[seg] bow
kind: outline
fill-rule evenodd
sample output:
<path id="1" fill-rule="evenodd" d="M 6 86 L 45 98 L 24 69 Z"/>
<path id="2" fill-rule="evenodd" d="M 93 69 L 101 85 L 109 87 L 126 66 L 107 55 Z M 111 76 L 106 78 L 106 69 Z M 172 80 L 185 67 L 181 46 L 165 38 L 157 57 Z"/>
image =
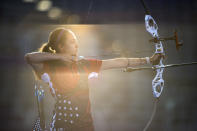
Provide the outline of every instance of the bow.
<path id="1" fill-rule="evenodd" d="M 158 68 L 160 67 L 164 67 L 163 61 L 163 57 L 161 57 L 158 64 L 154 65 L 153 64 L 153 68 L 156 68 L 156 74 L 153 80 L 152 81 L 152 91 L 153 95 L 155 98 L 159 98 L 163 90 L 164 84 L 163 74 L 164 68 Z M 145 5 L 144 1 L 142 0 L 141 1 L 141 2 L 145 10 L 145 26 L 147 31 L 152 35 L 153 39 L 158 40 L 160 39 L 160 37 L 158 33 L 158 28 L 157 24 L 153 18 L 150 14 L 150 13 Z M 163 45 L 161 41 L 154 41 L 155 43 L 155 53 L 153 54 L 160 54 L 165 55 L 164 48 L 163 50 Z M 152 121 L 155 114 L 157 105 L 157 101 L 155 101 L 155 102 L 152 114 L 149 121 L 148 122 L 143 130 L 146 131 L 150 125 Z"/>
<path id="2" fill-rule="evenodd" d="M 154 97 L 159 98 L 163 90 L 164 85 L 163 74 L 164 68 L 157 68 L 159 67 L 164 67 L 163 60 L 163 58 L 161 58 L 158 64 L 152 66 L 158 69 L 156 69 L 156 75 L 152 81 L 152 89 L 153 95 Z M 158 28 L 158 27 L 155 21 L 151 15 L 150 14 L 146 14 L 145 17 L 145 26 L 147 31 L 151 34 L 154 39 L 159 39 Z M 159 53 L 164 55 L 165 53 L 163 47 L 163 45 L 161 41 L 159 41 L 155 43 L 155 54 L 159 54 Z M 144 0 L 140 0 L 142 1 Z"/>
<path id="3" fill-rule="evenodd" d="M 153 54 L 160 54 L 165 55 L 165 54 L 162 41 L 173 40 L 175 40 L 176 46 L 177 51 L 181 45 L 182 47 L 182 43 L 178 42 L 177 32 L 175 31 L 174 35 L 173 37 L 163 38 L 160 37 L 158 32 L 158 28 L 157 24 L 153 18 L 150 14 L 150 12 L 146 6 L 144 2 L 144 0 L 140 0 L 145 10 L 145 25 L 147 32 L 148 32 L 152 35 L 153 39 L 149 40 L 149 42 L 153 42 L 155 45 L 155 53 Z M 159 62 L 157 64 L 153 65 L 152 69 L 155 69 L 156 73 L 156 74 L 153 80 L 152 81 L 152 89 L 153 95 L 155 98 L 159 98 L 163 90 L 164 84 L 163 74 L 165 65 L 163 63 L 163 57 L 161 57 Z"/>
<path id="4" fill-rule="evenodd" d="M 152 89 L 153 95 L 156 99 L 155 100 L 154 108 L 153 109 L 152 114 L 148 122 L 143 130 L 144 131 L 146 131 L 150 125 L 154 117 L 156 111 L 157 105 L 158 100 L 161 95 L 162 91 L 163 91 L 164 85 L 163 73 L 165 68 L 176 67 L 183 66 L 187 66 L 197 64 L 197 62 L 182 63 L 178 64 L 174 64 L 164 65 L 163 62 L 163 57 L 161 57 L 158 63 L 153 65 L 152 67 L 130 68 L 132 67 L 130 67 L 124 70 L 124 72 L 130 72 L 134 71 L 139 70 L 151 69 L 156 71 L 156 74 L 153 80 L 152 81 Z M 151 15 L 145 4 L 143 0 L 140 0 L 145 10 L 145 25 L 146 29 L 152 36 L 153 38 L 148 42 L 151 42 L 155 44 L 155 54 L 160 54 L 165 55 L 164 49 L 163 46 L 163 41 L 173 40 L 175 41 L 176 49 L 179 50 L 180 46 L 184 45 L 181 43 L 183 42 L 178 42 L 178 40 L 177 31 L 174 32 L 174 36 L 171 37 L 161 38 L 158 33 L 158 27 L 155 21 Z"/>
<path id="5" fill-rule="evenodd" d="M 157 23 L 155 21 L 151 15 L 150 12 L 146 6 L 144 2 L 144 0 L 140 0 L 144 8 L 145 12 L 145 25 L 147 32 L 149 32 L 153 38 L 154 39 L 149 40 L 149 42 L 151 42 L 155 44 L 155 50 L 154 54 L 161 54 L 164 56 L 165 54 L 162 42 L 165 41 L 170 40 L 174 40 L 176 45 L 176 49 L 179 50 L 180 46 L 182 46 L 182 43 L 178 41 L 177 31 L 174 32 L 174 36 L 165 38 L 162 38 L 159 36 Z M 159 98 L 163 90 L 164 86 L 164 81 L 163 76 L 164 68 L 176 66 L 187 65 L 194 64 L 196 63 L 188 63 L 169 65 L 164 65 L 163 62 L 163 57 L 161 57 L 158 63 L 153 65 L 152 67 L 134 68 L 128 68 L 125 70 L 123 71 L 128 72 L 129 72 L 137 70 L 148 69 L 154 69 L 156 72 L 156 74 L 153 80 L 152 81 L 152 89 L 153 95 L 155 98 Z"/>
<path id="6" fill-rule="evenodd" d="M 175 30 L 175 33 L 173 37 L 163 38 L 160 37 L 158 32 L 158 28 L 157 24 L 151 15 L 149 10 L 147 8 L 143 0 L 140 0 L 145 10 L 145 25 L 147 32 L 149 32 L 153 38 L 154 39 L 149 40 L 149 42 L 153 42 L 155 45 L 155 50 L 154 54 L 161 54 L 164 56 L 165 54 L 162 41 L 173 40 L 175 40 L 177 51 L 181 45 L 183 44 L 178 42 L 177 32 Z M 152 91 L 153 95 L 156 99 L 152 113 L 152 114 L 148 122 L 143 130 L 146 131 L 150 125 L 152 121 L 156 111 L 157 106 L 157 102 L 159 98 L 160 97 L 164 87 L 164 81 L 163 76 L 164 68 L 170 66 L 165 66 L 163 63 L 163 57 L 161 57 L 158 63 L 154 64 L 153 65 L 152 67 L 138 68 L 134 69 L 132 68 L 128 68 L 124 71 L 129 72 L 136 70 L 147 69 L 154 69 L 156 72 L 156 74 L 152 81 Z"/>

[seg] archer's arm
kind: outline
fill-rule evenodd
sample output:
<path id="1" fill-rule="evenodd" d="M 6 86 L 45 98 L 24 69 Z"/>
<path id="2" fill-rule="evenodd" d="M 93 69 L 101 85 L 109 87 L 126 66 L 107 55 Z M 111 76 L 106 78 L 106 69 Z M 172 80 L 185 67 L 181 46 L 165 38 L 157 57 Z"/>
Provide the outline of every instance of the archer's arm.
<path id="1" fill-rule="evenodd" d="M 44 52 L 33 52 L 31 53 L 27 53 L 24 57 L 26 61 L 34 70 L 39 71 L 39 72 L 43 70 L 43 62 L 51 60 L 59 60 L 66 61 L 70 62 L 72 58 L 72 57 L 66 55 L 60 54 L 56 54 Z"/>
<path id="2" fill-rule="evenodd" d="M 45 61 L 52 60 L 60 60 L 62 57 L 58 54 L 49 53 L 45 52 L 33 52 L 31 53 L 27 53 L 24 57 L 27 63 L 30 64 L 39 64 Z"/>
<path id="3" fill-rule="evenodd" d="M 102 60 L 102 63 L 101 70 L 104 70 L 116 68 L 132 67 L 143 65 L 148 63 L 147 62 L 146 58 L 114 58 L 116 59 L 112 59 Z M 165 57 L 161 54 L 154 54 L 151 58 L 150 56 L 150 60 L 149 58 L 151 64 L 155 64 L 159 62 L 161 58 L 161 57 Z"/>
<path id="4" fill-rule="evenodd" d="M 145 58 L 114 58 L 116 59 L 112 59 L 102 60 L 102 63 L 101 70 L 104 70 L 116 68 L 123 68 L 129 66 L 127 67 L 131 66 L 131 67 L 143 65 L 148 63 L 147 62 Z"/>
<path id="5" fill-rule="evenodd" d="M 42 72 L 43 68 L 43 62 L 49 60 L 55 60 L 59 59 L 59 56 L 55 55 L 51 53 L 41 52 L 31 52 L 33 53 L 29 53 L 25 54 L 24 58 L 27 63 L 36 71 L 38 72 Z"/>

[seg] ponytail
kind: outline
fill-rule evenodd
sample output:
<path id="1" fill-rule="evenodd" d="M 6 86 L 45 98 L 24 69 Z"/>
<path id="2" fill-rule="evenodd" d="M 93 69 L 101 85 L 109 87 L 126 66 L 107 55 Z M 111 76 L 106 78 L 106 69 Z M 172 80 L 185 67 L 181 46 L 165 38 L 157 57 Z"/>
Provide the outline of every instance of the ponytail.
<path id="1" fill-rule="evenodd" d="M 38 52 L 43 52 L 56 53 L 56 50 L 52 49 L 51 46 L 50 47 L 48 43 L 44 43 L 38 50 Z"/>

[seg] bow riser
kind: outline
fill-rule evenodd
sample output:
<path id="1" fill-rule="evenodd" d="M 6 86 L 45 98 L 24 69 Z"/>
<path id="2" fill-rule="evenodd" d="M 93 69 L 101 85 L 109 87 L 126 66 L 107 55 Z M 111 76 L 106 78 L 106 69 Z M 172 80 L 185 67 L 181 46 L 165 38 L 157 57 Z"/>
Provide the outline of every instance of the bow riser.
<path id="1" fill-rule="evenodd" d="M 154 79 L 152 81 L 152 88 L 153 96 L 157 98 L 159 98 L 163 90 L 164 85 L 163 74 L 162 76 L 164 69 L 165 68 L 159 68 L 157 69 L 156 70 L 156 75 Z M 145 15 L 145 26 L 147 31 L 151 34 L 153 38 L 159 39 L 158 28 L 158 27 L 155 21 L 151 15 Z M 155 54 L 164 54 L 162 55 L 166 54 L 164 52 L 163 46 L 161 41 L 158 42 L 153 44 L 155 44 Z M 153 65 L 154 68 L 161 67 L 165 66 L 163 64 L 163 58 L 161 58 L 159 64 L 155 65 Z"/>

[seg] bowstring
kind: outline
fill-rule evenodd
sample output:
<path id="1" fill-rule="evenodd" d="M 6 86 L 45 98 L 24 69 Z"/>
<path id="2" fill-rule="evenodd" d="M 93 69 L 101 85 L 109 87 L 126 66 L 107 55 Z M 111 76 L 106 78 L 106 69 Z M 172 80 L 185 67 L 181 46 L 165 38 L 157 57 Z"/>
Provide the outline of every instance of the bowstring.
<path id="1" fill-rule="evenodd" d="M 87 23 L 91 12 L 93 5 L 93 1 L 95 0 L 90 0 L 88 8 L 88 11 L 86 16 L 85 23 Z"/>
<path id="2" fill-rule="evenodd" d="M 93 6 L 94 0 L 90 0 L 90 1 L 87 14 L 85 22 L 87 24 L 89 17 L 91 13 L 92 8 Z M 93 105 L 96 105 L 96 101 L 95 103 L 96 97 L 94 96 L 94 92 L 92 95 L 91 93 L 91 97 L 92 101 L 91 99 Z M 95 116 L 96 112 L 94 110 L 93 112 L 91 107 L 91 111 L 93 114 L 95 118 L 96 114 Z M 105 114 L 103 110 L 101 110 L 102 114 L 104 115 Z M 110 125 L 110 131 L 112 131 L 112 127 Z M 88 56 L 91 57 L 96 57 L 94 56 Z M 104 55 L 102 56 L 106 56 L 108 55 Z M 92 87 L 91 86 L 91 88 L 92 88 Z M 94 88 L 94 87 L 93 86 L 93 88 Z"/>
<path id="3" fill-rule="evenodd" d="M 149 119 L 149 120 L 143 130 L 143 131 L 147 131 L 147 130 L 150 126 L 152 122 L 156 112 L 157 106 L 159 99 L 155 99 L 154 105 L 151 116 Z"/>

